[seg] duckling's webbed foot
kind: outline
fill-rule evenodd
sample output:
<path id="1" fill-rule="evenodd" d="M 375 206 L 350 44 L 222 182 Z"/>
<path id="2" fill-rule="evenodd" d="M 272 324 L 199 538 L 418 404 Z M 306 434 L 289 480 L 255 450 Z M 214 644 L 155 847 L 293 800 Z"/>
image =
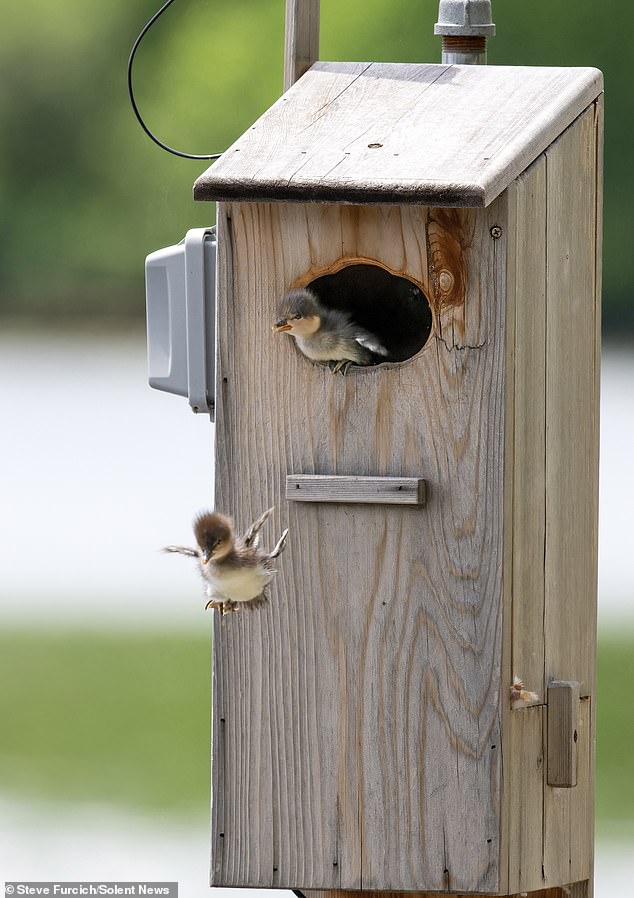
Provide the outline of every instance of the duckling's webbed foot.
<path id="1" fill-rule="evenodd" d="M 344 377 L 348 372 L 349 368 L 355 363 L 348 359 L 341 359 L 330 363 L 331 370 L 333 374 L 341 373 Z"/>

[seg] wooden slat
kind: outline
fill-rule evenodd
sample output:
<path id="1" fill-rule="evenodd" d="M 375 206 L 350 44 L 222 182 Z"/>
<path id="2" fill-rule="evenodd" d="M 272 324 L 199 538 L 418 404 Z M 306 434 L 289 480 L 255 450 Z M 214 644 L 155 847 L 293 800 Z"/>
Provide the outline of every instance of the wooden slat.
<path id="1" fill-rule="evenodd" d="M 579 705 L 579 683 L 559 681 L 552 681 L 548 686 L 548 733 L 547 756 L 547 782 L 548 786 L 567 787 L 577 786 L 577 752 Z"/>
<path id="2" fill-rule="evenodd" d="M 290 501 L 311 502 L 327 502 L 365 504 L 386 504 L 424 506 L 426 498 L 426 484 L 423 478 L 373 477 L 292 474 L 286 476 L 286 499 Z"/>
<path id="3" fill-rule="evenodd" d="M 543 155 L 509 187 L 509 227 L 507 363 L 511 368 L 507 376 L 508 401 L 511 412 L 507 418 L 507 448 L 505 498 L 505 681 L 510 685 L 515 674 L 544 701 L 544 571 L 543 564 L 545 521 L 545 391 L 546 161 Z M 542 865 L 543 849 L 543 707 L 537 706 L 511 711 L 509 701 L 504 708 L 503 769 L 504 773 L 503 832 L 504 855 L 508 856 L 508 891 L 532 891 L 543 887 Z"/>
<path id="4" fill-rule="evenodd" d="M 219 242 L 216 506 L 232 514 L 240 528 L 260 509 L 276 504 L 280 523 L 290 527 L 288 550 L 280 558 L 268 605 L 256 612 L 231 615 L 218 622 L 214 668 L 222 687 L 223 739 L 214 744 L 214 801 L 223 807 L 223 839 L 214 823 L 213 885 L 309 888 L 359 888 L 499 891 L 500 750 L 500 697 L 509 687 L 500 683 L 504 384 L 505 236 L 494 241 L 490 228 L 507 226 L 502 200 L 483 212 L 462 211 L 443 225 L 467 272 L 464 301 L 452 311 L 435 306 L 433 335 L 419 355 L 400 365 L 355 370 L 340 378 L 308 362 L 289 342 L 270 333 L 277 300 L 295 282 L 344 258 L 374 258 L 415 281 L 431 296 L 426 224 L 436 219 L 424 208 L 269 205 L 220 205 L 218 213 Z M 432 484 L 425 509 L 284 502 L 287 471 L 403 476 L 422 469 Z"/>
<path id="5" fill-rule="evenodd" d="M 546 462 L 545 621 L 546 651 L 545 678 L 580 681 L 583 696 L 590 694 L 595 678 L 597 484 L 598 450 L 596 358 L 596 261 L 594 252 L 596 228 L 596 145 L 595 110 L 591 107 L 548 151 L 547 277 Z"/>
<path id="6" fill-rule="evenodd" d="M 305 75 L 197 180 L 194 190 L 195 199 L 285 200 L 362 203 L 422 203 L 445 206 L 484 206 L 493 201 L 602 91 L 602 75 L 594 68 L 459 66 L 414 64 L 316 62 Z"/>
<path id="7" fill-rule="evenodd" d="M 596 363 L 597 341 L 597 259 L 595 254 L 597 195 L 597 120 L 595 108 L 589 109 L 546 151 L 548 196 L 547 243 L 546 496 L 545 586 L 544 622 L 546 679 L 579 681 L 582 696 L 592 696 L 595 682 L 596 626 L 598 407 Z M 592 764 L 594 735 L 589 717 L 592 701 L 581 702 L 578 750 L 578 778 L 576 789 L 546 787 L 544 802 L 544 874 L 546 884 L 591 878 L 592 866 L 594 770 Z"/>
<path id="8" fill-rule="evenodd" d="M 593 735 L 591 731 L 592 701 L 589 697 L 579 703 L 578 739 L 577 744 L 577 784 L 575 788 L 562 788 L 545 785 L 544 808 L 544 879 L 546 884 L 563 881 L 565 871 L 574 871 L 575 877 L 581 875 L 583 879 L 591 879 L 593 874 L 593 841 L 594 823 L 592 815 L 594 783 L 594 769 L 592 761 L 592 749 Z M 545 726 L 546 750 L 548 734 Z"/>
<path id="9" fill-rule="evenodd" d="M 533 892 L 543 887 L 542 863 L 543 851 L 543 836 L 542 827 L 543 811 L 544 767 L 543 736 L 545 709 L 541 706 L 532 706 L 512 711 L 509 716 L 509 751 L 505 758 L 505 809 L 508 815 L 509 838 L 508 843 L 509 872 L 508 891 Z"/>
<path id="10" fill-rule="evenodd" d="M 594 440 L 598 446 L 600 429 L 600 388 L 601 352 L 602 266 L 603 226 L 603 182 L 604 96 L 600 95 L 595 104 L 595 114 L 596 168 L 595 178 L 596 188 L 595 195 L 596 205 L 595 228 L 596 237 L 595 246 L 595 286 L 594 299 L 595 313 L 594 400 L 593 404 L 594 428 Z M 594 785 L 596 764 L 596 701 L 592 701 L 591 708 L 589 759 L 589 773 L 592 785 L 589 791 L 587 812 L 588 816 L 590 837 L 587 849 L 588 855 L 589 869 L 594 871 L 594 837 L 593 822 L 595 818 L 595 806 L 596 794 Z M 593 505 L 598 510 L 599 494 L 599 460 L 598 452 L 595 459 Z M 598 580 L 598 553 L 594 552 L 592 579 L 595 584 Z M 594 523 L 593 545 L 598 545 L 598 513 Z M 595 680 L 590 685 L 591 694 L 596 697 L 596 665 L 595 667 Z M 593 898 L 593 880 L 591 876 L 587 898 Z M 596 632 L 596 609 L 593 625 Z"/>
<path id="11" fill-rule="evenodd" d="M 512 676 L 518 676 L 529 691 L 535 692 L 545 701 L 543 617 L 544 613 L 544 571 L 546 444 L 545 430 L 546 314 L 546 158 L 543 154 L 514 184 L 517 228 L 515 235 L 515 325 L 513 423 L 513 451 L 512 584 Z"/>
<path id="12" fill-rule="evenodd" d="M 390 892 L 362 890 L 358 891 L 332 890 L 302 890 L 301 894 L 309 898 L 438 898 L 438 893 L 420 892 Z M 529 898 L 591 898 L 588 880 L 567 885 L 560 888 L 539 889 L 529 893 Z M 452 893 L 451 898 L 473 898 L 472 892 L 467 895 Z M 523 892 L 512 895 L 508 898 L 525 898 L 527 892 Z M 491 896 L 491 898 L 505 898 L 505 896 Z"/>
<path id="13" fill-rule="evenodd" d="M 284 63 L 284 91 L 288 90 L 310 67 L 319 57 L 320 0 L 286 0 L 285 52 Z"/>

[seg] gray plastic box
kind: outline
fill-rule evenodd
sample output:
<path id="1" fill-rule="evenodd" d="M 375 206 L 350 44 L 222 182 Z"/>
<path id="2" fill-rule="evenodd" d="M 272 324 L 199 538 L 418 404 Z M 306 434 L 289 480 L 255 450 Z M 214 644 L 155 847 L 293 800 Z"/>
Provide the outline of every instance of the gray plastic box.
<path id="1" fill-rule="evenodd" d="M 148 358 L 148 380 L 152 388 L 187 397 L 193 412 L 207 412 L 214 420 L 215 366 L 215 334 L 216 240 L 215 227 L 191 229 L 180 243 L 157 251 L 148 256 L 145 263 Z"/>

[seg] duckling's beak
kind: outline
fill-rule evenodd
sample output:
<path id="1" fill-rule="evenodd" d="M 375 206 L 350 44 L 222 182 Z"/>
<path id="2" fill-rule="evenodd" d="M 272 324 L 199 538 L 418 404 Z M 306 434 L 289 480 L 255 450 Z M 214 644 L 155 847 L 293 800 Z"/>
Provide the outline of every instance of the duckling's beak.
<path id="1" fill-rule="evenodd" d="M 288 323 L 288 319 L 282 319 L 275 324 L 272 328 L 274 332 L 282 332 L 287 331 L 292 329 L 292 325 Z"/>
<path id="2" fill-rule="evenodd" d="M 208 548 L 203 548 L 201 551 L 202 556 L 204 563 L 208 563 L 211 557 L 212 553 L 212 549 Z"/>

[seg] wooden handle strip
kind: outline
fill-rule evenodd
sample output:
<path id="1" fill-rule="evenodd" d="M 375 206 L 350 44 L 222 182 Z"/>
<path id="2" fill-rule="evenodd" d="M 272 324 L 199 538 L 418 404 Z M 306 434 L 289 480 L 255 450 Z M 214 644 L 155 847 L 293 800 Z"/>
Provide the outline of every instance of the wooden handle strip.
<path id="1" fill-rule="evenodd" d="M 424 479 L 412 477 L 379 477 L 293 474 L 286 477 L 286 498 L 291 501 L 406 505 L 422 507 L 426 501 L 426 483 Z"/>

